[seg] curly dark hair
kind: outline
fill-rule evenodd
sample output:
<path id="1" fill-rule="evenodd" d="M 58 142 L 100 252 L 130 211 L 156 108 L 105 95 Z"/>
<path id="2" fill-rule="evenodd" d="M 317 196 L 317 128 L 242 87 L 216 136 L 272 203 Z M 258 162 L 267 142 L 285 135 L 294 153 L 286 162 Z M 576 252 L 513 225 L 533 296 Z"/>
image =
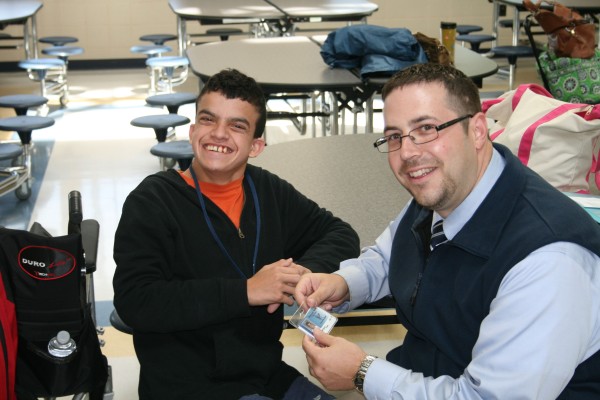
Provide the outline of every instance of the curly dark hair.
<path id="1" fill-rule="evenodd" d="M 255 80 L 235 69 L 224 69 L 210 77 L 204 84 L 196 100 L 196 113 L 200 99 L 206 94 L 213 92 L 219 92 L 229 99 L 239 99 L 247 102 L 253 105 L 259 113 L 259 117 L 256 124 L 256 129 L 254 133 L 254 138 L 260 138 L 263 134 L 265 129 L 267 116 L 266 105 L 266 99 L 264 93 Z"/>
<path id="2" fill-rule="evenodd" d="M 462 72 L 451 66 L 434 63 L 426 63 L 424 64 L 416 64 L 409 67 L 396 73 L 387 81 L 382 90 L 382 98 L 385 99 L 393 90 L 414 84 L 427 83 L 439 83 L 446 89 L 447 95 L 447 106 L 459 115 L 469 114 L 474 115 L 481 111 L 481 103 L 478 89 L 474 82 Z"/>

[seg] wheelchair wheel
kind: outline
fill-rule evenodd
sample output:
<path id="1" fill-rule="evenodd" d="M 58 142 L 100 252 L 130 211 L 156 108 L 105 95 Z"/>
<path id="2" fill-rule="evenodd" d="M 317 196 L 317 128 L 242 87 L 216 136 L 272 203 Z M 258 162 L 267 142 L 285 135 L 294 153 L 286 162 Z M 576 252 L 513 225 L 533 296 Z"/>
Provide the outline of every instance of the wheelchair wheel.
<path id="1" fill-rule="evenodd" d="M 20 200 L 26 200 L 30 197 L 32 192 L 30 183 L 30 179 L 28 179 L 15 189 L 15 193 L 16 197 Z"/>

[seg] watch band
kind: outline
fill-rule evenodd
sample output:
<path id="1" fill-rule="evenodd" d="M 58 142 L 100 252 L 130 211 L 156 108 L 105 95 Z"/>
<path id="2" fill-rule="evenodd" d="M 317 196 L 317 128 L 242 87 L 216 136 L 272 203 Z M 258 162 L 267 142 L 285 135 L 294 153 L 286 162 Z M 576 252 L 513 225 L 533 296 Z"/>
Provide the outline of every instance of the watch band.
<path id="1" fill-rule="evenodd" d="M 363 394 L 363 386 L 367 371 L 372 362 L 377 358 L 376 356 L 368 355 L 362 360 L 354 379 L 354 384 L 356 389 L 359 393 Z"/>

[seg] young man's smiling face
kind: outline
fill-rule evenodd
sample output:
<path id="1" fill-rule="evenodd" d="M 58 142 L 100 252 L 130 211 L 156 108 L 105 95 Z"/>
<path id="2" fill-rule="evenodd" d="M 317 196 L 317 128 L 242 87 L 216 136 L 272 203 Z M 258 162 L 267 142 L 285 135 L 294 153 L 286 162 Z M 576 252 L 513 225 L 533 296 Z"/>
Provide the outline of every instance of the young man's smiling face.
<path id="1" fill-rule="evenodd" d="M 259 114 L 255 106 L 241 99 L 229 99 L 219 92 L 210 92 L 203 95 L 197 105 L 196 122 L 190 126 L 189 135 L 194 154 L 192 166 L 199 180 L 219 184 L 225 184 L 243 177 L 247 162 L 249 157 L 255 157 L 263 151 L 265 143 L 263 139 L 254 137 Z"/>

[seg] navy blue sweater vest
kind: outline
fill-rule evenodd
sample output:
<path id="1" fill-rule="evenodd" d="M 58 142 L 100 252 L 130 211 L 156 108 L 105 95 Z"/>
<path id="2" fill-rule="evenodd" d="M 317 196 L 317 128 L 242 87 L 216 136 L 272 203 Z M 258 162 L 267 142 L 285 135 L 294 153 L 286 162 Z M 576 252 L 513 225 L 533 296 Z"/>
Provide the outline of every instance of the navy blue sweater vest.
<path id="1" fill-rule="evenodd" d="M 473 216 L 453 239 L 429 253 L 429 243 L 432 213 L 413 202 L 399 226 L 394 238 L 391 256 L 389 278 L 390 287 L 396 301 L 398 318 L 408 331 L 404 344 L 388 353 L 388 360 L 408 369 L 433 377 L 444 375 L 459 377 L 471 360 L 471 352 L 477 339 L 482 321 L 489 313 L 490 306 L 506 273 L 515 265 L 533 251 L 545 245 L 559 241 L 574 242 L 600 255 L 600 227 L 577 205 L 565 195 L 557 191 L 536 174 L 522 165 L 518 159 L 505 147 L 495 144 L 496 148 L 506 160 L 506 166 L 499 179 Z M 600 351 L 578 366 L 574 376 L 560 398 L 579 399 L 598 398 L 600 391 Z"/>

